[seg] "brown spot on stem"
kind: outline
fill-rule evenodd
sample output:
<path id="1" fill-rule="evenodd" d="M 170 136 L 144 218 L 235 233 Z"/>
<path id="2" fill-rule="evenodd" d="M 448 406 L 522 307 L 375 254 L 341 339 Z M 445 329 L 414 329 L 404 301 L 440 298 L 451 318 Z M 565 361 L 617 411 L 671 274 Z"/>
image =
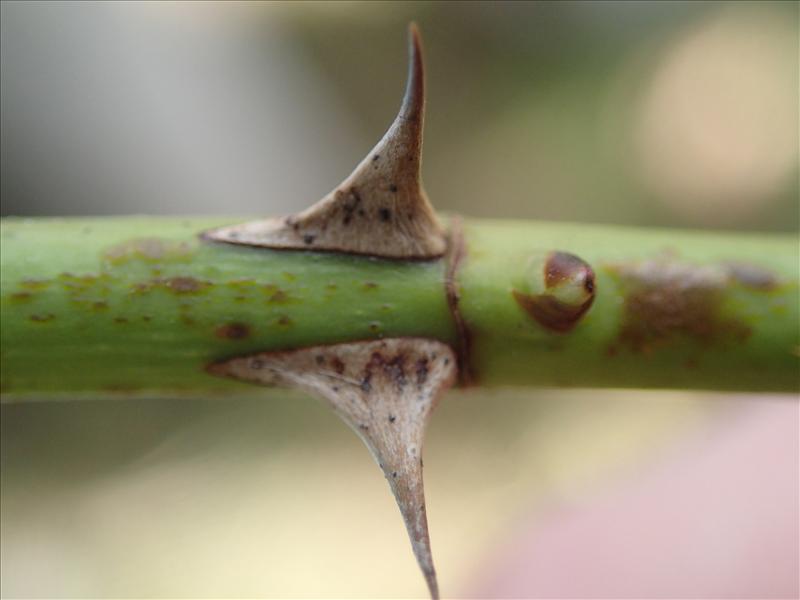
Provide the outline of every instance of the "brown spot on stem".
<path id="1" fill-rule="evenodd" d="M 163 280 L 164 285 L 171 290 L 179 294 L 193 294 L 198 292 L 208 286 L 210 283 L 198 280 L 192 277 L 174 277 Z"/>
<path id="2" fill-rule="evenodd" d="M 239 322 L 233 322 L 222 325 L 215 330 L 216 336 L 223 339 L 234 340 L 241 340 L 250 336 L 251 331 L 249 325 Z"/>
<path id="3" fill-rule="evenodd" d="M 620 343 L 633 351 L 648 354 L 677 339 L 688 338 L 704 345 L 745 341 L 751 333 L 749 326 L 735 318 L 723 314 L 722 307 L 730 280 L 728 270 L 720 266 L 701 266 L 669 260 L 653 260 L 633 264 L 613 265 L 608 268 L 609 272 L 619 280 L 624 298 L 623 318 L 619 336 Z"/>

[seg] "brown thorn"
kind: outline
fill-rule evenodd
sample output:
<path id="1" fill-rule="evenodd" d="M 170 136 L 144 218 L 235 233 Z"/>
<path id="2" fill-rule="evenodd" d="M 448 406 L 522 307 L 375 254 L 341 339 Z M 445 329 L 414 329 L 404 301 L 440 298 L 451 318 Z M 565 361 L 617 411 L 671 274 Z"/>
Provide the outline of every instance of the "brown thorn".
<path id="1" fill-rule="evenodd" d="M 432 598 L 438 598 L 438 588 L 429 539 L 422 474 L 422 446 L 426 425 L 442 393 L 455 383 L 456 376 L 456 358 L 450 347 L 439 341 L 421 338 L 388 338 L 381 340 L 363 341 L 305 348 L 289 351 L 265 352 L 225 360 L 208 365 L 207 371 L 212 374 L 264 385 L 285 385 L 297 388 L 324 399 L 333 409 L 362 439 L 383 471 L 403 517 L 416 559 L 424 575 Z"/>
<path id="2" fill-rule="evenodd" d="M 341 184 L 321 200 L 307 209 L 290 217 L 272 218 L 214 229 L 203 233 L 201 237 L 205 240 L 272 249 L 337 252 L 393 259 L 418 260 L 440 258 L 446 250 L 446 237 L 422 186 L 420 174 L 425 97 L 423 60 L 419 31 L 412 23 L 409 28 L 409 58 L 408 79 L 403 100 L 398 114 L 382 139 Z"/>

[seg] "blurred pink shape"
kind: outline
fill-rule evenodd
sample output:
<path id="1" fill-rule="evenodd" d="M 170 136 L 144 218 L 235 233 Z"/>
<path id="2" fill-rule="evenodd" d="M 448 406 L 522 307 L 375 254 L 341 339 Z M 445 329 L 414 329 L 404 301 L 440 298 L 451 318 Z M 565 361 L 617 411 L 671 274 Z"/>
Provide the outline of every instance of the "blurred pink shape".
<path id="1" fill-rule="evenodd" d="M 800 406 L 796 399 L 753 398 L 741 403 L 682 445 L 664 461 L 606 491 L 523 524 L 508 546 L 491 553 L 488 568 L 480 569 L 485 575 L 470 588 L 466 596 L 489 598 L 798 598 L 800 591 L 800 437 L 799 426 Z"/>

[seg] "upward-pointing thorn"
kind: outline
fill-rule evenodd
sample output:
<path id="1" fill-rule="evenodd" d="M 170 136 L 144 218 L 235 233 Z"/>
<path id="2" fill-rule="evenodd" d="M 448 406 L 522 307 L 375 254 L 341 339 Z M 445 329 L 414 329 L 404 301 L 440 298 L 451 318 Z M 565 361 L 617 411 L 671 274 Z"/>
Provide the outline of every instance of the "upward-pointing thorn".
<path id="1" fill-rule="evenodd" d="M 285 250 L 310 250 L 349 253 L 396 259 L 433 259 L 443 255 L 446 248 L 446 237 L 422 186 L 420 172 L 425 99 L 424 68 L 420 37 L 416 24 L 409 25 L 409 64 L 407 85 L 399 113 L 384 136 L 367 156 L 339 186 L 321 200 L 304 211 L 288 217 L 272 218 L 212 230 L 205 233 L 203 237 L 214 241 Z"/>

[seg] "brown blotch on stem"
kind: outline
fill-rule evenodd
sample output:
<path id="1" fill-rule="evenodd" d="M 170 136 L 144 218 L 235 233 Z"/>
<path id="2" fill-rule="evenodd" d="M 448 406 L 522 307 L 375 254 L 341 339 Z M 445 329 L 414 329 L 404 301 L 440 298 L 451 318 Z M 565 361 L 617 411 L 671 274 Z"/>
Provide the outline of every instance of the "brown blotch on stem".
<path id="1" fill-rule="evenodd" d="M 425 96 L 424 89 L 424 72 L 420 35 L 414 24 L 409 27 L 409 64 L 406 90 L 398 115 L 384 136 L 367 156 L 339 186 L 318 202 L 302 212 L 288 217 L 272 218 L 205 231 L 201 236 L 209 241 L 285 250 L 310 250 L 348 253 L 395 259 L 431 259 L 441 257 L 446 250 L 446 237 L 422 186 L 420 173 Z"/>
<path id="2" fill-rule="evenodd" d="M 241 340 L 250 336 L 251 330 L 248 325 L 240 322 L 235 322 L 222 325 L 215 330 L 215 335 L 220 338 L 231 340 Z"/>
<path id="3" fill-rule="evenodd" d="M 722 306 L 733 275 L 725 265 L 698 265 L 663 259 L 608 266 L 608 272 L 619 280 L 624 296 L 623 316 L 619 336 L 619 343 L 633 351 L 648 354 L 676 339 L 688 338 L 705 345 L 745 341 L 751 333 L 750 327 L 736 318 L 723 314 Z"/>
<path id="4" fill-rule="evenodd" d="M 162 280 L 161 280 L 168 289 L 180 294 L 189 294 L 196 293 L 209 286 L 209 283 L 198 280 L 192 277 L 174 277 Z"/>
<path id="5" fill-rule="evenodd" d="M 208 373 L 263 385 L 283 385 L 298 388 L 323 399 L 363 440 L 386 477 L 404 519 L 413 550 L 433 598 L 438 598 L 438 588 L 432 559 L 425 506 L 421 456 L 424 432 L 431 413 L 443 392 L 454 384 L 456 377 L 455 356 L 450 347 L 438 341 L 418 338 L 392 338 L 378 341 L 364 341 L 306 348 L 290 351 L 260 353 L 221 361 L 207 366 Z"/>
<path id="6" fill-rule="evenodd" d="M 513 289 L 512 294 L 517 303 L 542 326 L 555 333 L 567 333 L 573 329 L 593 304 L 595 296 L 595 275 L 591 267 L 577 256 L 565 252 L 555 251 L 548 254 L 542 264 L 534 260 L 534 271 L 528 275 L 535 279 L 542 278 L 541 282 L 535 280 L 526 282 L 523 289 Z"/>

